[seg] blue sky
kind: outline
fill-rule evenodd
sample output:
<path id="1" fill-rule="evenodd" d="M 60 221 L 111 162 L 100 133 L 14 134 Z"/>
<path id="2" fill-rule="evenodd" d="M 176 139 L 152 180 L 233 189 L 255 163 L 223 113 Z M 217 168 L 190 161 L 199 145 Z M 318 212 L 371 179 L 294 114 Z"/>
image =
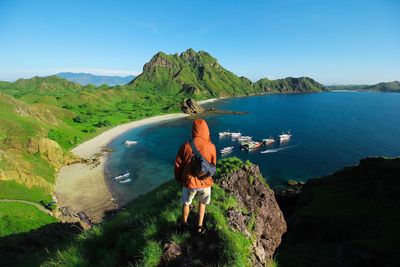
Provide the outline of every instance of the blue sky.
<path id="1" fill-rule="evenodd" d="M 99 74 L 124 75 L 140 73 L 143 65 L 158 51 L 169 53 L 181 52 L 190 47 L 196 50 L 205 50 L 218 59 L 221 65 L 235 73 L 256 80 L 263 77 L 274 79 L 290 76 L 309 76 L 325 84 L 370 84 L 382 81 L 400 80 L 400 0 L 362 1 L 290 0 L 264 1 L 119 1 L 17 1 L 0 0 L 0 80 L 14 80 L 21 77 L 55 74 L 60 71 L 90 72 Z"/>

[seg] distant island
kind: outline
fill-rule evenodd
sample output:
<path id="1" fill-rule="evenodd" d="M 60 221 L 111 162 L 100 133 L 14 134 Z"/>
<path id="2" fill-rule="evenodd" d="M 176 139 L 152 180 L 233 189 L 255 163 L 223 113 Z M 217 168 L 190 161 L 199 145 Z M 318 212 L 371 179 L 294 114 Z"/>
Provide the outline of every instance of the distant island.
<path id="1" fill-rule="evenodd" d="M 132 75 L 126 76 L 114 76 L 96 75 L 89 73 L 83 73 L 65 72 L 61 72 L 55 75 L 57 76 L 73 82 L 77 83 L 81 85 L 87 85 L 91 84 L 97 86 L 99 86 L 105 84 L 111 86 L 119 85 L 123 85 L 128 83 L 132 81 L 132 80 L 136 77 Z"/>
<path id="2" fill-rule="evenodd" d="M 344 90 L 365 91 L 372 91 L 393 92 L 400 92 L 400 82 L 398 81 L 394 81 L 392 82 L 382 82 L 377 84 L 371 85 L 330 85 L 326 86 L 328 89 L 333 90 Z"/>

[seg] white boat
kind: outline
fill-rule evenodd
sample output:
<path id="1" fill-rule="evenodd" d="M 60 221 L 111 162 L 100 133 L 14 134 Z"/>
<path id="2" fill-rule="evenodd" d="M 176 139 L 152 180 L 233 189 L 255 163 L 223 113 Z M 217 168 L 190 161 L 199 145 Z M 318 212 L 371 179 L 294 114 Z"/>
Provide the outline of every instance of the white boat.
<path id="1" fill-rule="evenodd" d="M 287 133 L 282 133 L 280 136 L 279 134 L 280 142 L 284 142 L 289 141 L 292 135 L 291 134 L 289 130 Z"/>
<path id="2" fill-rule="evenodd" d="M 221 155 L 222 154 L 226 154 L 232 152 L 234 148 L 233 146 L 229 146 L 231 147 L 226 147 L 220 150 Z"/>
<path id="3" fill-rule="evenodd" d="M 128 146 L 134 145 L 138 143 L 137 141 L 126 140 L 124 143 L 127 147 Z"/>
<path id="4" fill-rule="evenodd" d="M 220 137 L 230 136 L 232 134 L 229 132 L 220 132 L 219 134 L 219 138 Z"/>
<path id="5" fill-rule="evenodd" d="M 131 181 L 131 179 L 130 178 L 123 180 L 117 182 L 121 184 L 132 182 Z"/>
<path id="6" fill-rule="evenodd" d="M 130 175 L 130 173 L 128 172 L 125 173 L 120 175 L 113 178 L 113 180 L 118 181 L 128 178 Z"/>
<path id="7" fill-rule="evenodd" d="M 267 145 L 270 145 L 274 143 L 275 141 L 275 139 L 271 137 L 264 139 L 261 140 Z"/>
<path id="8" fill-rule="evenodd" d="M 232 139 L 236 139 L 240 137 L 241 137 L 241 133 L 239 132 L 235 133 L 231 133 L 231 137 Z"/>
<path id="9" fill-rule="evenodd" d="M 252 139 L 252 137 L 250 136 L 240 136 L 237 140 L 240 142 L 251 141 Z"/>

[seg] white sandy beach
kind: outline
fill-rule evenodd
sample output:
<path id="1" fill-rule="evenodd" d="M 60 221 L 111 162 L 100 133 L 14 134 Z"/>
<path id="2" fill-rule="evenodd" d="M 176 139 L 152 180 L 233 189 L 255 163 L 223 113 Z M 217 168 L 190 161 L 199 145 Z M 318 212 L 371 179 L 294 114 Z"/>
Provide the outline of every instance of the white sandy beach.
<path id="1" fill-rule="evenodd" d="M 201 105 L 214 102 L 227 98 L 229 97 L 220 97 L 218 98 L 213 98 L 205 100 L 199 101 L 196 102 L 200 105 Z"/>
<path id="2" fill-rule="evenodd" d="M 80 163 L 64 166 L 59 170 L 56 182 L 55 192 L 58 202 L 58 208 L 67 207 L 70 212 L 75 214 L 83 210 L 93 222 L 100 222 L 103 218 L 106 211 L 115 209 L 115 205 L 112 199 L 113 197 L 109 191 L 104 175 L 108 153 L 103 150 L 110 142 L 120 135 L 129 130 L 149 124 L 186 117 L 186 114 L 180 113 L 178 114 L 171 114 L 152 117 L 117 126 L 79 145 L 71 150 L 74 154 L 82 158 L 99 158 L 99 163 L 95 165 L 91 165 Z M 73 220 L 73 218 L 67 218 L 63 217 L 64 220 Z"/>

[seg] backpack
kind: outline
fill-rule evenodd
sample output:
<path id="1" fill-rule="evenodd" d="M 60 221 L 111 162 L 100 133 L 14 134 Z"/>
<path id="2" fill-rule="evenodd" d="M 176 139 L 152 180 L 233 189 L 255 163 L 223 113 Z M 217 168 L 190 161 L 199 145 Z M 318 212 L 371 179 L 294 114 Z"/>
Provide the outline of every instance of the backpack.
<path id="1" fill-rule="evenodd" d="M 202 180 L 210 176 L 211 176 L 215 175 L 216 171 L 216 166 L 208 162 L 201 154 L 198 150 L 193 140 L 190 140 L 190 144 L 194 155 L 192 156 L 191 161 L 192 173 L 196 176 L 201 180 Z"/>

